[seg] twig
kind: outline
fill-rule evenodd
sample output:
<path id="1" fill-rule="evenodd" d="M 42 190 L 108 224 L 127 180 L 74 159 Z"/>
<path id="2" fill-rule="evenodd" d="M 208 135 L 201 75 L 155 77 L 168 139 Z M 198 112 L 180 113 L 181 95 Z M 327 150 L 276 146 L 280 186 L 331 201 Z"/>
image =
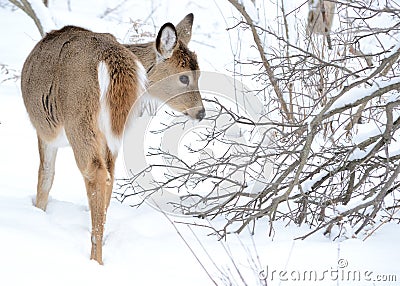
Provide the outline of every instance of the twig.
<path id="1" fill-rule="evenodd" d="M 45 34 L 45 33 L 42 25 L 40 21 L 32 7 L 28 0 L 9 0 L 10 2 L 25 12 L 28 16 L 32 18 L 40 33 L 43 38 Z"/>
<path id="2" fill-rule="evenodd" d="M 276 95 L 280 103 L 285 116 L 289 122 L 293 122 L 294 119 L 292 114 L 289 111 L 281 90 L 278 85 L 278 83 L 273 72 L 270 64 L 265 55 L 264 49 L 254 24 L 253 21 L 245 9 L 243 5 L 236 0 L 228 0 L 242 15 L 245 19 L 247 23 L 250 27 L 252 32 L 253 38 L 255 42 L 263 64 Z"/>

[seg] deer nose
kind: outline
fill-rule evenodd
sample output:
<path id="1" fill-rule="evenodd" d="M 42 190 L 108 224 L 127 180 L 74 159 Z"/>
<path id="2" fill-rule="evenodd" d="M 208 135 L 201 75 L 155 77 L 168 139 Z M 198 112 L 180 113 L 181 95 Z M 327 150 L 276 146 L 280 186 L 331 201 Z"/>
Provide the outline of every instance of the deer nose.
<path id="1" fill-rule="evenodd" d="M 206 113 L 204 107 L 197 113 L 196 118 L 197 119 L 200 121 L 204 118 Z"/>

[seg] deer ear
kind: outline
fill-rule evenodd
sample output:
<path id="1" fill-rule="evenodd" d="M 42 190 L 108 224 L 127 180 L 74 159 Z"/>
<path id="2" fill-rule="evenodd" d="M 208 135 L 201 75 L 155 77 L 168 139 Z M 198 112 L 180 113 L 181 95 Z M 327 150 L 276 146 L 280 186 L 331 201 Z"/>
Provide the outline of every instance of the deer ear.
<path id="1" fill-rule="evenodd" d="M 177 43 L 177 32 L 173 24 L 169 23 L 166 23 L 161 27 L 156 39 L 156 49 L 160 57 L 164 59 L 170 58 L 176 45 Z"/>
<path id="2" fill-rule="evenodd" d="M 179 40 L 180 40 L 187 45 L 189 42 L 191 38 L 192 31 L 193 19 L 194 18 L 193 13 L 190 13 L 182 20 L 176 25 L 176 28 Z"/>

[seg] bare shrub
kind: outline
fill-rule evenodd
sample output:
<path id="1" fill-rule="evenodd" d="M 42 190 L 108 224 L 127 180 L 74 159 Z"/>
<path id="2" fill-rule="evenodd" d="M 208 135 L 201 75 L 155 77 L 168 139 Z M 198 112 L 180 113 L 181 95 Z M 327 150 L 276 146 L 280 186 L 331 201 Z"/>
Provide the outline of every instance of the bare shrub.
<path id="1" fill-rule="evenodd" d="M 400 122 L 399 104 L 400 72 L 398 59 L 400 54 L 399 33 L 399 7 L 395 1 L 386 1 L 382 4 L 378 1 L 325 1 L 337 7 L 330 32 L 331 43 L 326 42 L 323 35 L 307 33 L 310 21 L 299 12 L 305 7 L 298 7 L 287 12 L 283 1 L 277 4 L 278 16 L 272 20 L 276 25 L 255 23 L 238 0 L 228 0 L 242 14 L 234 28 L 251 31 L 260 58 L 244 59 L 238 64 L 255 66 L 252 75 L 244 75 L 264 85 L 256 92 L 262 99 L 264 94 L 270 94 L 263 103 L 269 122 L 256 122 L 220 105 L 219 112 L 208 116 L 207 120 L 217 122 L 220 116 L 228 116 L 231 120 L 224 126 L 218 126 L 202 135 L 201 139 L 207 147 L 218 141 L 230 146 L 231 153 L 219 157 L 203 148 L 191 151 L 201 153 L 200 160 L 195 164 L 186 166 L 182 159 L 162 150 L 153 151 L 168 157 L 167 168 L 179 168 L 179 174 L 164 181 L 154 181 L 151 189 L 142 189 L 134 183 L 139 174 L 126 181 L 124 192 L 118 192 L 120 200 L 137 191 L 142 193 L 173 189 L 185 189 L 188 185 L 196 186 L 207 180 L 212 184 L 205 194 L 190 194 L 182 197 L 182 201 L 174 206 L 187 214 L 206 218 L 225 217 L 225 224 L 213 230 L 221 237 L 233 232 L 240 233 L 243 229 L 256 223 L 258 219 L 269 218 L 271 235 L 274 221 L 283 220 L 299 225 L 307 223 L 313 230 L 302 238 L 323 228 L 324 233 L 348 237 L 368 235 L 368 230 L 384 217 L 393 219 L 400 206 L 399 199 L 400 146 L 398 142 Z M 232 125 L 251 126 L 255 129 L 262 127 L 264 140 L 255 145 L 222 139 L 220 135 L 226 133 Z M 272 176 L 267 180 L 261 177 L 262 168 L 257 171 L 251 171 L 253 165 L 261 166 L 272 163 Z M 374 19 L 387 19 L 375 25 Z M 297 33 L 293 33 L 293 23 L 296 24 Z M 152 170 L 151 166 L 140 175 Z"/>

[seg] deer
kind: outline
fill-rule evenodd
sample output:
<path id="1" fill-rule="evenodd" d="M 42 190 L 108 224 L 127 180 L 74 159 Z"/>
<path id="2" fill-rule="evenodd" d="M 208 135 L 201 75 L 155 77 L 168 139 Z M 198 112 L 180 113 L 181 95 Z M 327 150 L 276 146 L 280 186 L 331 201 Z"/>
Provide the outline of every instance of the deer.
<path id="1" fill-rule="evenodd" d="M 28 56 L 24 63 L 21 76 L 21 88 L 23 100 L 30 120 L 37 133 L 38 149 L 40 159 L 35 206 L 45 212 L 55 173 L 55 164 L 58 147 L 71 146 L 78 167 L 84 179 L 91 219 L 91 258 L 103 266 L 102 246 L 107 211 L 111 198 L 114 179 L 115 164 L 124 129 L 135 118 L 130 111 L 135 104 L 144 98 L 140 96 L 150 84 L 168 77 L 167 86 L 153 91 L 149 96 L 168 105 L 173 109 L 195 120 L 202 120 L 206 114 L 198 87 L 199 71 L 196 54 L 188 49 L 193 21 L 193 14 L 188 14 L 177 26 L 166 22 L 159 30 L 155 41 L 144 44 L 126 45 L 120 44 L 113 35 L 106 33 L 96 33 L 80 27 L 68 26 L 47 33 L 36 45 Z"/>

